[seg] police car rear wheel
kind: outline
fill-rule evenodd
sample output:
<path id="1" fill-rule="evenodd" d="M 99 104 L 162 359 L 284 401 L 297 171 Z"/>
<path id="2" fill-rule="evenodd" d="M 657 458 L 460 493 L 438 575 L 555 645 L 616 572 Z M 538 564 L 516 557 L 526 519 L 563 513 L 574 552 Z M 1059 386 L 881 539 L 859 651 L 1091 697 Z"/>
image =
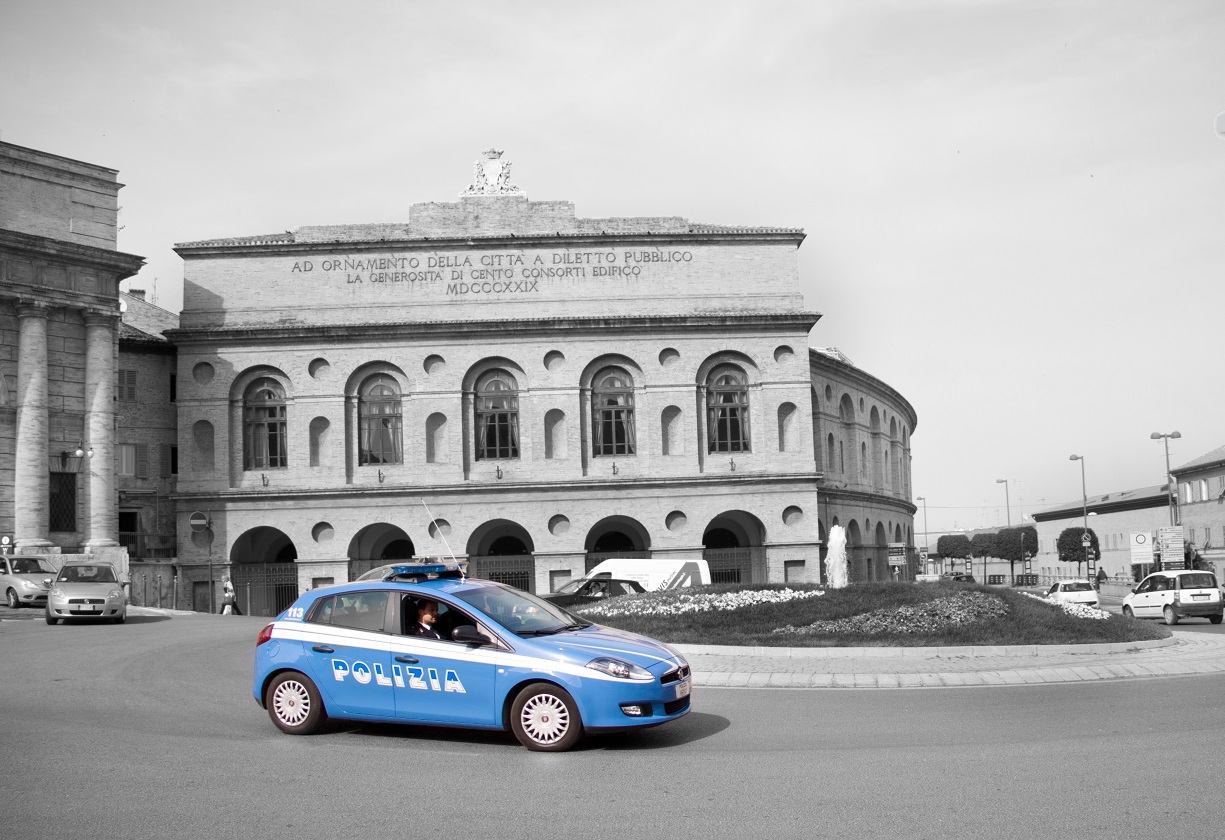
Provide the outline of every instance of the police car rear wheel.
<path id="1" fill-rule="evenodd" d="M 305 735 L 317 730 L 325 717 L 322 700 L 316 687 L 310 679 L 296 672 L 286 672 L 275 677 L 269 685 L 266 694 L 266 706 L 275 725 L 286 733 Z"/>
<path id="2" fill-rule="evenodd" d="M 536 683 L 525 687 L 516 697 L 511 710 L 511 723 L 513 732 L 521 744 L 531 750 L 540 751 L 564 751 L 574 746 L 582 738 L 583 728 L 577 707 L 570 695 L 559 687 L 546 683 Z"/>

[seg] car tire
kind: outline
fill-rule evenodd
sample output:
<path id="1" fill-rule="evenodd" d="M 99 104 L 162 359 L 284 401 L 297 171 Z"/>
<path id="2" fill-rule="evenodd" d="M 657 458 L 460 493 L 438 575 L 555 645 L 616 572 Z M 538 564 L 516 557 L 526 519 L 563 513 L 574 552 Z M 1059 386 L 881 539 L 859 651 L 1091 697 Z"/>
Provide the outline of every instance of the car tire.
<path id="1" fill-rule="evenodd" d="M 1166 605 L 1163 609 L 1164 624 L 1172 626 L 1177 624 L 1179 620 L 1171 605 Z"/>
<path id="2" fill-rule="evenodd" d="M 124 624 L 126 620 L 126 613 L 121 613 L 112 619 L 113 623 L 118 624 Z"/>
<path id="3" fill-rule="evenodd" d="M 1212 615 L 1208 617 L 1210 622 L 1213 624 L 1221 624 L 1225 615 L 1218 614 L 1216 615 Z"/>
<path id="4" fill-rule="evenodd" d="M 520 691 L 512 705 L 510 715 L 511 728 L 518 741 L 530 751 L 560 752 L 570 749 L 580 741 L 583 735 L 583 727 L 577 705 L 569 693 L 554 684 L 541 682 L 530 684 Z"/>
<path id="5" fill-rule="evenodd" d="M 291 671 L 278 674 L 270 682 L 265 693 L 265 705 L 272 720 L 277 727 L 288 734 L 305 735 L 315 733 L 326 719 L 326 714 L 320 693 L 311 679 L 298 672 Z"/>
<path id="6" fill-rule="evenodd" d="M 10 587 L 6 592 L 6 603 L 9 608 L 16 609 L 20 608 L 21 604 L 15 590 Z"/>
<path id="7" fill-rule="evenodd" d="M 60 620 L 59 618 L 52 615 L 49 609 L 46 612 L 45 617 L 46 623 L 53 626 L 58 624 Z"/>
<path id="8" fill-rule="evenodd" d="M 1129 618 L 1134 618 L 1134 614 L 1130 606 L 1122 606 L 1122 616 Z"/>

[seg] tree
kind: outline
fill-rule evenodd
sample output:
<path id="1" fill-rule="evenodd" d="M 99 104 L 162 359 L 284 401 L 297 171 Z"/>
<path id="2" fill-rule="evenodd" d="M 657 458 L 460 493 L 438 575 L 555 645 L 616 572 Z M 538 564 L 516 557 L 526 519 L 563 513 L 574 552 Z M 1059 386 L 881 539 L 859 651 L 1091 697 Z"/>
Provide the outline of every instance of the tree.
<path id="1" fill-rule="evenodd" d="M 996 546 L 997 556 L 1009 562 L 1011 582 L 1015 583 L 1015 565 L 1018 561 L 1023 563 L 1028 556 L 1033 556 L 1037 551 L 1038 544 L 1036 526 L 1024 526 L 1023 527 L 1002 529 L 997 535 Z"/>
<path id="2" fill-rule="evenodd" d="M 971 544 L 969 539 L 963 534 L 952 534 L 938 537 L 936 552 L 943 558 L 954 559 L 965 559 L 970 557 Z"/>
<path id="3" fill-rule="evenodd" d="M 991 556 L 1000 556 L 996 546 L 998 533 L 980 532 L 973 535 L 971 542 L 971 552 L 972 556 L 985 558 Z M 985 577 L 985 562 L 984 564 L 984 579 Z M 986 583 L 985 579 L 981 582 Z"/>
<path id="4" fill-rule="evenodd" d="M 1080 576 L 1080 563 L 1086 561 L 1087 555 L 1082 539 L 1085 532 L 1084 527 L 1066 527 L 1060 534 L 1057 540 L 1058 559 L 1062 562 L 1077 563 L 1077 576 Z M 1100 558 L 1100 548 L 1097 536 L 1093 530 L 1089 529 L 1090 542 L 1089 550 L 1095 559 Z"/>

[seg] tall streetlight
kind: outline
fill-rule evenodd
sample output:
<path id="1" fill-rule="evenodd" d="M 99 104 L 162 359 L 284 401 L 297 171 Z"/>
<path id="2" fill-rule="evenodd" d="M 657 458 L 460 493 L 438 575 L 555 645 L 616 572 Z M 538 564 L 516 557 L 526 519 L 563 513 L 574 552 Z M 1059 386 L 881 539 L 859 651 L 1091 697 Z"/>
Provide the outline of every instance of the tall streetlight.
<path id="1" fill-rule="evenodd" d="M 916 497 L 916 500 L 923 502 L 924 520 L 924 548 L 930 556 L 929 534 L 927 518 L 926 503 L 925 497 Z"/>
<path id="2" fill-rule="evenodd" d="M 1086 560 L 1086 572 L 1088 572 L 1089 560 L 1090 544 L 1088 540 L 1087 509 L 1087 496 L 1085 480 L 1085 475 L 1084 456 L 1075 454 L 1069 455 L 1069 460 L 1080 461 L 1082 476 L 1082 495 L 1083 517 L 1084 523 L 1082 540 L 1084 545 Z"/>
<path id="3" fill-rule="evenodd" d="M 1170 525 L 1176 525 L 1176 515 L 1177 505 L 1173 479 L 1170 472 L 1169 448 L 1168 443 L 1170 439 L 1178 439 L 1182 436 L 1177 430 L 1167 434 L 1156 432 L 1151 433 L 1150 440 L 1164 439 L 1166 467 L 1166 481 L 1168 486 Z"/>
<path id="4" fill-rule="evenodd" d="M 1005 485 L 1006 495 L 1006 499 L 1007 521 L 1008 527 L 1011 527 L 1009 491 L 1008 478 L 996 479 L 996 483 L 1002 483 Z"/>

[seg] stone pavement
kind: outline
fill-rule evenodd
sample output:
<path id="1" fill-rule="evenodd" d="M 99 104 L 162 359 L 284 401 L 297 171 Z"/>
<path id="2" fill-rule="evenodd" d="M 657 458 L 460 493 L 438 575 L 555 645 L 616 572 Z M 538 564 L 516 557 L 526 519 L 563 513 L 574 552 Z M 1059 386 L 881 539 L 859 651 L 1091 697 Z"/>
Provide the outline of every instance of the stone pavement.
<path id="1" fill-rule="evenodd" d="M 688 658 L 698 686 L 819 689 L 922 688 L 1019 685 L 1147 678 L 1181 675 L 1225 673 L 1225 635 L 1174 630 L 1172 639 L 1120 644 L 922 648 L 743 648 L 720 646 L 673 645 Z"/>
<path id="2" fill-rule="evenodd" d="M 672 645 L 689 660 L 697 686 L 752 688 L 861 689 L 999 686 L 1149 678 L 1185 675 L 1225 673 L 1225 635 L 1174 629 L 1170 639 L 1120 644 L 920 648 L 780 648 Z M 186 611 L 129 606 L 129 615 L 189 616 L 198 614 Z M 0 606 L 0 620 L 41 619 L 44 611 L 27 609 L 12 611 Z"/>

